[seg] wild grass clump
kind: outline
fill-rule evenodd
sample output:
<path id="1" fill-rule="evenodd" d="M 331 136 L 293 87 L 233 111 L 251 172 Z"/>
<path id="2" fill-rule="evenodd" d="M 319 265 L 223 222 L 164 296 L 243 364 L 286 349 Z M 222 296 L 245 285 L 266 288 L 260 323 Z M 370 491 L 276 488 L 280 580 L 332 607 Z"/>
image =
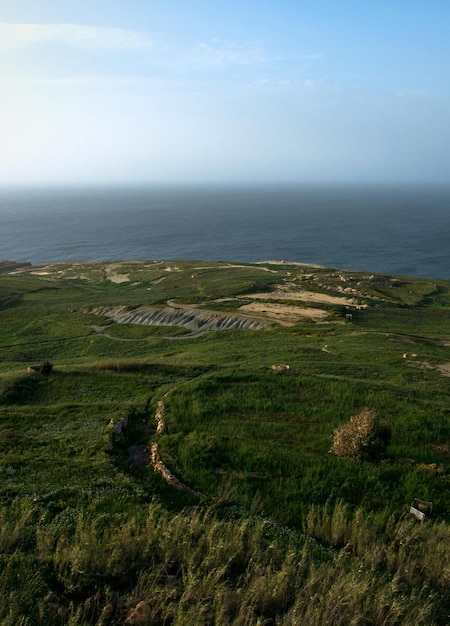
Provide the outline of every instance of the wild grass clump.
<path id="1" fill-rule="evenodd" d="M 376 512 L 370 512 L 361 507 L 354 509 L 342 501 L 333 504 L 329 502 L 325 505 L 312 506 L 305 519 L 304 528 L 305 533 L 325 545 L 331 546 L 357 558 L 372 571 L 383 571 L 398 576 L 411 586 L 427 584 L 446 593 L 450 584 L 450 527 L 446 522 L 429 520 L 421 524 L 405 509 L 394 514 L 390 514 L 387 508 Z"/>
<path id="2" fill-rule="evenodd" d="M 325 550 L 317 543 L 261 518 L 242 514 L 226 520 L 216 507 L 192 507 L 173 515 L 154 502 L 127 515 L 99 514 L 78 511 L 68 520 L 37 520 L 35 548 L 17 550 L 6 559 L 0 574 L 0 619 L 2 624 L 69 624 L 74 625 L 139 623 L 206 626 L 212 624 L 243 626 L 307 624 L 311 626 L 361 624 L 444 624 L 435 589 L 421 581 L 408 581 L 405 572 L 394 567 L 375 571 L 369 558 L 335 550 Z M 401 522 L 389 529 L 390 534 L 403 533 Z M 141 622 L 131 620 L 133 616 L 146 616 Z"/>
<path id="3" fill-rule="evenodd" d="M 390 428 L 386 423 L 379 420 L 374 409 L 365 408 L 362 412 L 352 417 L 349 422 L 341 426 L 334 431 L 330 453 L 340 457 L 349 458 L 361 461 L 371 461 L 380 457 L 385 451 L 390 440 L 391 434 Z"/>

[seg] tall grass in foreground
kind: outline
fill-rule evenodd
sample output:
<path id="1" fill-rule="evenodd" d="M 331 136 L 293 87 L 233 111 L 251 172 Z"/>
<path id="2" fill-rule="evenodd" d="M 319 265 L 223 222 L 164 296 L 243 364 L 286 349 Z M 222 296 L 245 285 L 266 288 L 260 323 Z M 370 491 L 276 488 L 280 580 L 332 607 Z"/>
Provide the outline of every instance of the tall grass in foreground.
<path id="1" fill-rule="evenodd" d="M 322 626 L 326 624 L 340 625 L 399 624 L 446 624 L 443 589 L 448 587 L 448 577 L 439 579 L 433 572 L 421 579 L 407 574 L 413 560 L 409 556 L 406 544 L 414 557 L 416 570 L 429 568 L 428 548 L 438 532 L 443 546 L 450 532 L 441 525 L 410 525 L 404 519 L 384 521 L 393 538 L 391 547 L 385 546 L 387 570 L 375 558 L 380 549 L 378 538 L 369 532 L 369 519 L 359 531 L 361 516 L 350 517 L 345 509 L 313 511 L 308 521 L 312 532 L 328 542 L 342 525 L 337 545 L 352 537 L 356 547 L 353 551 L 330 549 L 274 523 L 257 517 L 245 516 L 233 508 L 193 508 L 172 515 L 158 504 L 153 503 L 128 515 L 95 514 L 68 509 L 50 520 L 35 506 L 14 505 L 2 519 L 2 555 L 0 559 L 0 623 L 6 626 L 46 624 L 97 625 L 115 624 L 234 625 Z M 448 576 L 450 556 L 442 550 L 438 566 Z M 380 532 L 383 521 L 374 519 L 375 532 Z M 32 537 L 28 528 L 34 520 Z"/>
<path id="2" fill-rule="evenodd" d="M 418 524 L 416 519 L 406 513 L 389 515 L 384 511 L 380 513 L 368 512 L 359 506 L 355 511 L 341 501 L 334 505 L 328 504 L 324 506 L 312 507 L 306 518 L 305 531 L 308 535 L 327 545 L 337 548 L 345 548 L 346 552 L 352 554 L 373 571 L 386 571 L 400 576 L 411 585 L 418 585 L 421 581 L 443 590 L 450 590 L 450 527 L 446 522 L 440 521 Z"/>

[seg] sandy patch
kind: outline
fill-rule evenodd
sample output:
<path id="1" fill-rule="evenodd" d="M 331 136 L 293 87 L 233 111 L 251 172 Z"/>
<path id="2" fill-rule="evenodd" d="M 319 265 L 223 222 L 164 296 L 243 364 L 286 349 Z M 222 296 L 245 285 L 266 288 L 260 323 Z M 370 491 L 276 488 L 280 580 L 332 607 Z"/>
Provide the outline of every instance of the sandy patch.
<path id="1" fill-rule="evenodd" d="M 350 306 L 356 306 L 357 304 L 353 299 L 344 297 L 334 296 L 322 293 L 307 291 L 294 291 L 296 292 L 280 289 L 276 290 L 276 291 L 263 293 L 249 294 L 245 296 L 248 299 L 281 300 L 287 300 L 309 302 L 314 302 L 326 304 L 332 304 Z"/>
<path id="2" fill-rule="evenodd" d="M 130 277 L 126 274 L 107 274 L 107 279 L 111 282 L 118 284 L 130 282 Z"/>
<path id="3" fill-rule="evenodd" d="M 326 266 L 312 263 L 296 262 L 281 260 L 269 260 L 265 261 L 260 261 L 254 264 L 259 264 L 263 263 L 267 264 L 286 265 L 304 267 L 311 267 L 319 269 L 327 269 Z"/>
<path id="4" fill-rule="evenodd" d="M 441 373 L 441 374 L 446 376 L 450 376 L 450 363 L 443 363 L 445 364 L 438 365 L 436 366 L 436 370 Z"/>
<path id="5" fill-rule="evenodd" d="M 167 266 L 161 269 L 165 270 L 163 271 L 170 272 L 181 272 L 182 270 L 182 269 L 176 266 Z"/>
<path id="6" fill-rule="evenodd" d="M 283 326 L 291 326 L 303 319 L 307 319 L 313 321 L 323 321 L 329 314 L 324 310 L 307 307 L 302 308 L 297 306 L 293 306 L 276 303 L 265 303 L 254 302 L 242 306 L 239 310 L 255 314 L 262 316 Z"/>
<path id="7" fill-rule="evenodd" d="M 409 364 L 423 369 L 435 370 L 442 375 L 450 377 L 450 363 L 441 364 L 434 366 L 426 361 L 421 362 L 413 362 Z"/>
<path id="8" fill-rule="evenodd" d="M 231 263 L 227 263 L 226 265 L 215 266 L 207 266 L 193 267 L 192 270 L 205 270 L 209 269 L 216 270 L 227 270 L 231 268 L 245 269 L 248 270 L 250 265 L 235 264 Z M 256 264 L 251 264 L 252 267 L 259 270 L 272 273 L 277 273 L 277 270 L 273 270 L 265 267 L 255 267 Z"/>
<path id="9" fill-rule="evenodd" d="M 113 264 L 112 265 L 108 265 L 104 268 L 107 280 L 116 284 L 126 283 L 130 281 L 129 275 L 125 273 L 118 273 L 122 265 Z"/>

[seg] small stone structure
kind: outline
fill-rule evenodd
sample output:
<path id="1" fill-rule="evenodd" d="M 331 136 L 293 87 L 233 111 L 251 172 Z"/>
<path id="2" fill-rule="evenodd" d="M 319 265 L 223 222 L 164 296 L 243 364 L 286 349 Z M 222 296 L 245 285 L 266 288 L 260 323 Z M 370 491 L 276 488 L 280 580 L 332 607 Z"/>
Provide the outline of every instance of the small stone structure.
<path id="1" fill-rule="evenodd" d="M 165 434 L 167 431 L 167 425 L 164 418 L 165 408 L 163 403 L 160 399 L 157 404 L 157 409 L 155 415 L 155 419 L 157 424 L 156 429 L 156 434 Z"/>
<path id="2" fill-rule="evenodd" d="M 422 500 L 415 498 L 412 503 L 410 509 L 410 513 L 415 516 L 418 520 L 422 521 L 431 515 L 432 511 L 432 502 Z"/>
<path id="3" fill-rule="evenodd" d="M 128 414 L 126 414 L 116 422 L 114 419 L 111 419 L 108 426 L 109 436 L 107 440 L 106 446 L 107 450 L 111 451 L 114 446 L 114 439 L 115 435 L 122 435 L 124 431 L 127 427 L 129 418 Z"/>
<path id="4" fill-rule="evenodd" d="M 116 422 L 115 423 L 113 419 L 110 420 L 110 424 L 114 433 L 119 435 L 122 434 L 127 427 L 129 418 L 128 414 L 125 414 L 121 419 Z"/>
<path id="5" fill-rule="evenodd" d="M 178 490 L 190 493 L 202 498 L 203 494 L 195 491 L 180 481 L 167 467 L 162 460 L 159 451 L 159 444 L 155 442 L 151 445 L 150 452 L 150 459 L 154 470 L 160 474 L 167 484 Z M 165 408 L 162 400 L 158 400 L 157 407 L 155 414 L 155 419 L 157 423 L 156 434 L 163 434 L 167 432 L 167 425 L 164 419 Z"/>
<path id="6" fill-rule="evenodd" d="M 153 443 L 151 447 L 151 461 L 155 471 L 159 473 L 165 481 L 168 484 L 179 491 L 184 491 L 203 498 L 203 494 L 200 494 L 183 483 L 173 474 L 169 470 L 162 460 L 159 451 L 159 446 L 157 443 Z"/>

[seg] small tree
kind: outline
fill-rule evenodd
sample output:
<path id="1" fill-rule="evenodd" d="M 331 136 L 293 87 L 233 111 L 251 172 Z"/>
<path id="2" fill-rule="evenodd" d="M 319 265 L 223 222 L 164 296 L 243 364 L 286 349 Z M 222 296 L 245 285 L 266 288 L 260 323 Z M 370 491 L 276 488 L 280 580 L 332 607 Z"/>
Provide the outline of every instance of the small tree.
<path id="1" fill-rule="evenodd" d="M 352 417 L 348 423 L 344 424 L 335 430 L 333 434 L 330 453 L 340 457 L 350 458 L 358 460 L 374 460 L 380 457 L 385 451 L 390 441 L 391 435 L 391 431 L 388 424 L 379 420 L 376 413 L 373 409 L 366 408 L 360 413 Z"/>

